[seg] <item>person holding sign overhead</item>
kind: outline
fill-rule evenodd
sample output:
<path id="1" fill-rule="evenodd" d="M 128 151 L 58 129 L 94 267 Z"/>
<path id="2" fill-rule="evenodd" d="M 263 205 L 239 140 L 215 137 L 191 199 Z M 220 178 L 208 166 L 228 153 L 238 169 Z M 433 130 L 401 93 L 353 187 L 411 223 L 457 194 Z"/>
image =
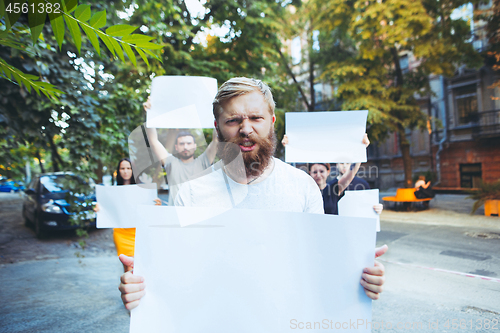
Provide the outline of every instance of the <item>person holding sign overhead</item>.
<path id="1" fill-rule="evenodd" d="M 150 128 L 146 127 L 147 138 L 152 149 L 158 160 L 160 160 L 167 174 L 169 186 L 169 199 L 168 204 L 173 205 L 179 186 L 193 176 L 203 171 L 211 166 L 215 158 L 217 150 L 217 137 L 215 134 L 212 141 L 201 155 L 195 158 L 194 153 L 197 148 L 194 135 L 190 131 L 186 130 L 179 132 L 176 137 L 174 146 L 175 154 L 170 154 L 162 143 L 158 139 L 156 128 Z M 147 101 L 143 105 L 146 112 L 151 108 L 151 101 L 149 97 Z"/>

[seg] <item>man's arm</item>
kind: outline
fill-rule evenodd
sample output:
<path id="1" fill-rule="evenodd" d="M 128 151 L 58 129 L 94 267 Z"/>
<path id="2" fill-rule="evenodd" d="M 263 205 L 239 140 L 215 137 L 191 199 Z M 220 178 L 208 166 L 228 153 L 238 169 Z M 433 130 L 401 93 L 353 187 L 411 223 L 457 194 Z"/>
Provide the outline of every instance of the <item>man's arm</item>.
<path id="1" fill-rule="evenodd" d="M 166 162 L 166 158 L 170 155 L 163 145 L 158 139 L 156 128 L 150 128 L 146 127 L 146 134 L 151 148 L 157 159 L 161 161 L 162 165 L 164 166 Z M 144 110 L 146 114 L 151 107 L 151 102 L 149 96 L 147 102 L 143 103 Z"/>
<path id="2" fill-rule="evenodd" d="M 157 159 L 158 160 L 160 160 L 163 166 L 167 163 L 166 162 L 167 157 L 171 155 L 166 149 L 163 145 L 158 139 L 156 128 L 147 128 L 146 126 L 146 132 L 149 143 L 151 148 Z"/>
<path id="3" fill-rule="evenodd" d="M 213 164 L 217 152 L 218 138 L 216 130 L 214 128 L 212 135 L 212 140 L 210 144 L 208 146 L 205 152 L 210 164 Z"/>

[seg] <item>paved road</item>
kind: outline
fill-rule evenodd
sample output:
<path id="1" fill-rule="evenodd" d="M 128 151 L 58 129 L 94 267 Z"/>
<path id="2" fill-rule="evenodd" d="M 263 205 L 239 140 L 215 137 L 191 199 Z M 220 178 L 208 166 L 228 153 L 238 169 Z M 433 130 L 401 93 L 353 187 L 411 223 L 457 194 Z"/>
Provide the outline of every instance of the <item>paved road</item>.
<path id="1" fill-rule="evenodd" d="M 500 219 L 497 228 L 484 228 L 473 226 L 463 227 L 390 222 L 382 221 L 382 231 L 378 234 L 377 245 L 388 244 L 391 250 L 382 258 L 398 264 L 385 262 L 387 273 L 387 280 L 382 299 L 374 303 L 373 314 L 375 322 L 391 322 L 395 329 L 378 329 L 373 332 L 402 332 L 408 330 L 396 328 L 397 323 L 411 327 L 422 323 L 423 330 L 413 329 L 407 331 L 432 332 L 491 332 L 491 330 L 475 329 L 480 324 L 484 325 L 489 320 L 500 320 L 500 283 L 429 269 L 436 268 L 463 273 L 467 273 L 500 279 Z M 453 318 L 468 324 L 467 328 L 455 330 L 451 329 Z M 438 322 L 438 330 L 429 329 L 429 324 Z M 496 327 L 500 330 L 500 322 Z M 448 320 L 449 328 L 445 327 Z M 472 322 L 473 329 L 469 329 Z"/>
<path id="2" fill-rule="evenodd" d="M 500 331 L 500 323 L 496 326 L 498 330 L 475 329 L 480 323 L 483 327 L 487 320 L 500 320 L 500 283 L 473 278 L 417 267 L 422 266 L 500 278 L 500 218 L 464 215 L 435 209 L 426 212 L 408 213 L 385 212 L 382 218 L 382 231 L 378 236 L 378 244 L 388 243 L 390 250 L 383 259 L 397 264 L 385 262 L 387 270 L 387 284 L 381 300 L 374 302 L 373 315 L 373 325 L 385 325 L 372 332 L 491 332 Z M 128 332 L 129 314 L 122 306 L 117 290 L 118 277 L 121 273 L 121 267 L 115 256 L 110 230 L 96 230 L 90 233 L 88 250 L 82 251 L 78 246 L 78 239 L 71 233 L 61 233 L 48 240 L 40 241 L 35 238 L 33 231 L 24 226 L 20 216 L 20 199 L 10 195 L 0 197 L 0 279 L 3 285 L 0 306 L 0 332 Z M 473 329 L 452 330 L 452 319 L 462 319 L 462 324 L 473 325 Z M 438 329 L 430 329 L 428 324 L 435 325 L 437 320 Z M 399 322 L 403 329 L 396 329 Z M 444 326 L 449 319 L 449 328 Z M 389 322 L 394 328 L 387 328 Z"/>

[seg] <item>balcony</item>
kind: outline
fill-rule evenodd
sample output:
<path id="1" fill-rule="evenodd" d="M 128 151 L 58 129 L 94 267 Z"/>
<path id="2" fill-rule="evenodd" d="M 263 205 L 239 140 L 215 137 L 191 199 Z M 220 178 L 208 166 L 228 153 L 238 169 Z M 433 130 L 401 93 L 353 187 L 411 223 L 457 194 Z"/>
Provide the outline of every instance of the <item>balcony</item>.
<path id="1" fill-rule="evenodd" d="M 500 135 L 500 110 L 493 110 L 491 111 L 479 112 L 474 114 L 474 117 L 471 117 L 471 122 L 472 134 L 474 138 L 495 137 Z"/>

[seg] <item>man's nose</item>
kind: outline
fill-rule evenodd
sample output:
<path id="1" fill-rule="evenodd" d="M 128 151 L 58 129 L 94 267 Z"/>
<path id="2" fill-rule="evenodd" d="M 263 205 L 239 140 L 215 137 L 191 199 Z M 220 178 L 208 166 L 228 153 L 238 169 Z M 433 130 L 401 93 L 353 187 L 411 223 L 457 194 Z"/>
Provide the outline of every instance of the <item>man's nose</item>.
<path id="1" fill-rule="evenodd" d="M 243 120 L 240 125 L 240 134 L 243 136 L 247 136 L 253 132 L 253 128 L 249 119 L 243 119 Z"/>

